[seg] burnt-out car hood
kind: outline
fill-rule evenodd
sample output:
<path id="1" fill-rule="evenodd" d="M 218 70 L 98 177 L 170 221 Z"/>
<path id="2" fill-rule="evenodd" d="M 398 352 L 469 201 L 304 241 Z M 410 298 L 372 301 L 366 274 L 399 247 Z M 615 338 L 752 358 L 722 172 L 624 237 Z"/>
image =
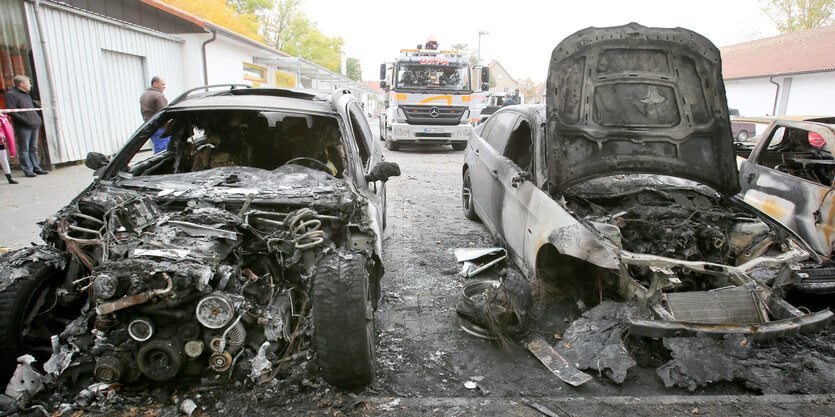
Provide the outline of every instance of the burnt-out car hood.
<path id="1" fill-rule="evenodd" d="M 274 170 L 267 170 L 250 167 L 221 167 L 197 172 L 148 176 L 129 178 L 122 177 L 115 180 L 113 186 L 149 193 L 158 201 L 186 199 L 200 199 L 213 202 L 230 202 L 250 200 L 254 202 L 336 208 L 349 207 L 354 200 L 354 195 L 345 181 L 320 171 L 297 165 L 285 165 Z"/>
<path id="2" fill-rule="evenodd" d="M 632 23 L 621 27 L 584 29 L 565 39 L 553 51 L 549 68 L 547 110 L 547 150 L 550 182 L 557 193 L 583 180 L 620 173 L 640 173 L 669 175 L 701 182 L 729 197 L 739 191 L 737 167 L 735 163 L 729 118 L 721 72 L 720 52 L 709 40 L 694 32 L 679 28 L 649 28 Z"/>

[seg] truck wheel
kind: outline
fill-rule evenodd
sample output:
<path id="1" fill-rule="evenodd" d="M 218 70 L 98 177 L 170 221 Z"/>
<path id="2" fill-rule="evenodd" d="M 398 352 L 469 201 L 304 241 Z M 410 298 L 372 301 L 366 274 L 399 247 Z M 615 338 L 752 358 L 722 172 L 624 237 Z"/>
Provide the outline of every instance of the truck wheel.
<path id="1" fill-rule="evenodd" d="M 452 143 L 452 149 L 455 151 L 460 151 L 466 149 L 467 145 L 467 143 L 465 142 L 455 142 L 457 143 Z"/>
<path id="2" fill-rule="evenodd" d="M 349 388 L 367 385 L 373 380 L 375 373 L 375 355 L 374 311 L 369 298 L 369 274 L 366 259 L 361 255 L 353 253 L 349 259 L 338 254 L 331 254 L 324 257 L 318 264 L 313 284 L 313 299 L 312 314 L 314 330 L 314 337 L 320 366 L 325 379 L 333 385 L 342 388 Z"/>
<path id="3" fill-rule="evenodd" d="M 51 331 L 61 332 L 61 325 L 54 329 L 50 324 L 54 324 L 48 315 L 43 315 L 51 310 L 55 305 L 55 284 L 58 280 L 52 279 L 58 271 L 52 267 L 42 264 L 29 265 L 30 275 L 16 279 L 0 293 L 0 325 L 0 380 L 7 381 L 11 376 L 17 365 L 16 359 L 23 354 L 30 353 L 37 356 L 36 351 L 49 351 Z M 37 358 L 39 363 L 43 363 L 49 356 Z"/>
<path id="4" fill-rule="evenodd" d="M 464 215 L 467 219 L 473 220 L 477 220 L 479 219 L 474 209 L 474 197 L 472 191 L 470 174 L 468 169 L 466 169 L 463 175 L 462 198 L 462 204 Z"/>
<path id="5" fill-rule="evenodd" d="M 389 150 L 394 151 L 398 151 L 400 146 L 399 144 L 388 138 L 385 141 L 386 148 Z"/>
<path id="6" fill-rule="evenodd" d="M 744 130 L 741 130 L 737 135 L 737 140 L 740 141 L 745 141 L 749 136 L 748 132 Z"/>

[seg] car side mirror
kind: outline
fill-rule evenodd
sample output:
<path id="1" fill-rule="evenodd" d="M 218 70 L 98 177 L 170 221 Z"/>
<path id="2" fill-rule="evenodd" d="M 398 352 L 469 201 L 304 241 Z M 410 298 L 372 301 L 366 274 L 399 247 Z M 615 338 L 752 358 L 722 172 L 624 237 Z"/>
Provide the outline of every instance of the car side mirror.
<path id="1" fill-rule="evenodd" d="M 106 156 L 100 153 L 96 152 L 89 152 L 86 157 L 84 162 L 85 166 L 95 171 L 107 165 L 110 161 Z"/>
<path id="2" fill-rule="evenodd" d="M 365 176 L 366 181 L 369 182 L 381 181 L 385 182 L 391 177 L 400 176 L 401 172 L 398 164 L 397 163 L 381 161 L 377 163 L 371 170 L 371 172 Z"/>

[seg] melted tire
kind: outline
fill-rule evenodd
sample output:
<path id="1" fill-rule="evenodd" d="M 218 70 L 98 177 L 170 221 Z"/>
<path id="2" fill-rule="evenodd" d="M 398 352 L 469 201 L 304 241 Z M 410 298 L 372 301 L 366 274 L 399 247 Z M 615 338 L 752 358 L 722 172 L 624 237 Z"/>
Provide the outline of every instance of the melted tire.
<path id="1" fill-rule="evenodd" d="M 375 377 L 375 340 L 373 311 L 369 297 L 369 274 L 366 258 L 358 254 L 352 254 L 352 258 L 344 258 L 337 254 L 329 254 L 318 264 L 313 285 L 313 299 L 312 314 L 314 329 L 314 337 L 320 365 L 325 379 L 333 385 L 342 388 L 351 388 L 369 384 Z"/>
<path id="2" fill-rule="evenodd" d="M 57 272 L 54 268 L 44 265 L 34 265 L 30 267 L 32 272 L 30 275 L 16 279 L 0 295 L 0 342 L 0 379 L 6 381 L 10 378 L 17 365 L 17 358 L 27 352 L 21 333 L 25 317 L 31 313 L 31 309 L 37 304 L 38 293 L 45 289 L 49 279 Z"/>

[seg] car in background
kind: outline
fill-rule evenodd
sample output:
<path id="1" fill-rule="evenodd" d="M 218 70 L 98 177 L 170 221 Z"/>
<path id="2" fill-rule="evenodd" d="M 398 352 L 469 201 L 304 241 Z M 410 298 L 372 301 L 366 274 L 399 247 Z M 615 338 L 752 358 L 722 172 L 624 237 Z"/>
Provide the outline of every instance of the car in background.
<path id="1" fill-rule="evenodd" d="M 795 287 L 809 292 L 828 293 L 835 292 L 835 264 L 832 259 L 835 246 L 835 206 L 833 188 L 835 184 L 835 160 L 832 153 L 835 148 L 835 124 L 781 119 L 776 119 L 766 128 L 762 139 L 753 148 L 748 158 L 739 160 L 741 195 L 747 203 L 759 208 L 790 228 L 802 237 L 825 262 L 822 266 L 815 266 L 804 269 Z M 828 118 L 816 118 L 816 120 L 831 120 Z"/>
<path id="2" fill-rule="evenodd" d="M 397 164 L 385 162 L 357 99 L 345 89 L 326 94 L 310 90 L 244 88 L 238 85 L 198 87 L 179 96 L 141 127 L 112 159 L 92 152 L 85 162 L 99 177 L 64 208 L 44 222 L 41 236 L 47 244 L 5 253 L 0 257 L 0 298 L 5 306 L 0 318 L 0 371 L 5 379 L 15 368 L 15 358 L 31 353 L 53 377 L 66 373 L 108 384 L 144 384 L 192 378 L 247 377 L 263 383 L 276 368 L 276 361 L 290 361 L 295 353 L 313 348 L 325 379 L 335 386 L 352 387 L 371 383 L 375 374 L 374 313 L 380 294 L 386 180 L 400 174 Z M 146 158 L 138 152 L 159 128 L 171 139 L 166 150 Z"/>
<path id="3" fill-rule="evenodd" d="M 625 26 L 582 30 L 565 39 L 553 50 L 547 83 L 547 106 L 518 105 L 502 108 L 472 131 L 462 169 L 462 208 L 467 219 L 479 219 L 507 248 L 510 257 L 527 277 L 560 288 L 562 293 L 592 301 L 611 291 L 638 301 L 652 313 L 654 319 L 630 321 L 630 334 L 657 337 L 700 333 L 749 335 L 754 338 L 772 338 L 799 331 L 812 331 L 826 325 L 834 316 L 827 310 L 806 314 L 787 303 L 778 290 L 753 277 L 762 274 L 776 278 L 777 286 L 791 275 L 794 266 L 813 255 L 803 241 L 783 225 L 735 196 L 740 188 L 724 91 L 710 86 L 722 86 L 719 51 L 708 39 L 685 29 L 648 28 L 634 23 Z"/>

